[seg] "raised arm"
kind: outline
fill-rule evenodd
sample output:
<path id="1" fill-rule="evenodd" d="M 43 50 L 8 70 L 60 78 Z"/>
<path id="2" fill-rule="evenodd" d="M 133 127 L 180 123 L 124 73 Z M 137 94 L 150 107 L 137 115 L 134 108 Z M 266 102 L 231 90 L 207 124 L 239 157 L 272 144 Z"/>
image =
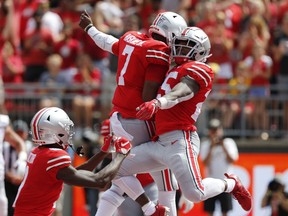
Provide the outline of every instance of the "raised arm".
<path id="1" fill-rule="evenodd" d="M 119 40 L 111 35 L 106 34 L 100 31 L 94 26 L 91 18 L 87 11 L 85 11 L 81 14 L 80 19 L 79 25 L 85 32 L 89 33 L 88 34 L 95 43 L 96 45 L 102 49 L 111 53 L 113 53 L 112 51 L 112 47 L 115 42 L 119 42 L 117 41 Z"/>

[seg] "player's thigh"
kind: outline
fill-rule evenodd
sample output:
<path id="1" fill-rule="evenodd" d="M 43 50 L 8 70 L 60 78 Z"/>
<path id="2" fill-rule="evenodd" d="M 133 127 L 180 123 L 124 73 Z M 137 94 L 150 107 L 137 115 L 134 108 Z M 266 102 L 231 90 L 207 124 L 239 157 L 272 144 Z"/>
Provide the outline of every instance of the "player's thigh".
<path id="1" fill-rule="evenodd" d="M 136 119 L 128 119 L 122 118 L 120 114 L 118 113 L 115 115 L 114 113 L 110 119 L 110 122 L 113 133 L 117 136 L 124 136 L 124 138 L 127 133 L 128 135 L 129 136 L 125 138 L 127 138 L 131 137 L 132 145 L 135 146 L 149 141 L 151 136 L 151 130 L 155 130 L 151 126 L 144 121 Z"/>
<path id="2" fill-rule="evenodd" d="M 128 157 L 126 157 L 124 161 L 123 161 L 118 173 L 118 177 L 119 177 L 136 174 L 139 173 L 146 173 L 158 171 L 162 170 L 167 168 L 165 164 L 162 163 L 159 157 L 160 155 L 161 157 L 161 150 L 162 152 L 161 146 L 156 143 L 152 142 L 148 142 L 135 147 L 131 149 L 131 151 Z"/>
<path id="3" fill-rule="evenodd" d="M 184 194 L 190 194 L 190 195 L 194 193 L 196 188 L 201 184 L 202 179 L 199 167 L 198 160 L 199 147 L 200 143 L 197 133 L 193 132 L 183 132 L 180 131 L 174 136 L 175 140 L 174 142 L 172 138 L 170 141 L 167 141 L 167 150 L 165 162 L 174 174 L 177 180 L 180 187 Z"/>
<path id="4" fill-rule="evenodd" d="M 150 172 L 151 175 L 153 179 L 156 183 L 159 190 L 160 191 L 173 191 L 178 189 L 178 183 L 175 176 L 171 170 L 169 169 L 165 169 L 160 171 L 154 172 Z"/>
<path id="5" fill-rule="evenodd" d="M 126 131 L 133 136 L 133 141 L 132 139 L 133 146 L 134 146 L 150 141 L 151 134 L 149 133 L 150 131 L 149 127 L 144 121 L 136 119 L 131 120 L 129 119 L 124 119 L 120 118 L 120 122 L 122 123 L 123 127 L 125 130 Z"/>

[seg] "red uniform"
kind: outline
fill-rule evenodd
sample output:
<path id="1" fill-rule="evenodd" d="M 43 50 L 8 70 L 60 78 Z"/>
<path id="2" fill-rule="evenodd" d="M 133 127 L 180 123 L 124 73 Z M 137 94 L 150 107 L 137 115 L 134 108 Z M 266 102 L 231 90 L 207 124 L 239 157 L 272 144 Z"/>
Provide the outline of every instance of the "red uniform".
<path id="1" fill-rule="evenodd" d="M 145 101 L 142 100 L 142 93 L 145 80 L 153 81 L 161 83 L 164 79 L 166 73 L 169 67 L 169 54 L 170 50 L 165 43 L 151 39 L 147 35 L 131 31 L 124 34 L 119 40 L 119 41 L 113 44 L 112 49 L 113 54 L 118 55 L 118 66 L 116 78 L 117 85 L 112 102 L 114 106 L 111 113 L 118 111 L 122 116 L 124 118 L 136 118 L 136 108 Z M 163 69 L 150 71 L 147 69 L 151 64 L 158 65 Z"/>
<path id="2" fill-rule="evenodd" d="M 52 214 L 55 207 L 55 203 L 59 197 L 63 187 L 63 181 L 56 178 L 57 173 L 59 169 L 69 166 L 71 163 L 71 159 L 67 152 L 64 150 L 56 148 L 41 148 L 37 147 L 30 153 L 27 161 L 27 165 L 25 174 L 24 179 L 19 188 L 17 196 L 14 203 L 15 211 L 14 216 L 43 215 L 47 216 Z"/>
<path id="3" fill-rule="evenodd" d="M 157 135 L 176 130 L 187 130 L 194 131 L 196 130 L 195 123 L 201 111 L 201 107 L 211 90 L 214 77 L 214 74 L 211 68 L 206 64 L 199 62 L 192 62 L 192 61 L 180 66 L 172 68 L 168 73 L 166 78 L 160 89 L 159 88 L 158 96 L 162 96 L 168 93 L 174 86 L 180 82 L 181 78 L 187 75 L 197 81 L 200 87 L 198 92 L 195 96 L 188 100 L 182 102 L 169 109 L 159 110 L 155 116 L 156 132 Z"/>

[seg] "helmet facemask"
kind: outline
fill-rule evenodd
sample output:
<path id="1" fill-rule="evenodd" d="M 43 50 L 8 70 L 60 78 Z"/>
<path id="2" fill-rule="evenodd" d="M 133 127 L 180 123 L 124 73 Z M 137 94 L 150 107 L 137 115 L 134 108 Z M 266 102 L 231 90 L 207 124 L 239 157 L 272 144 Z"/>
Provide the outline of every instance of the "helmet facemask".
<path id="1" fill-rule="evenodd" d="M 184 30 L 182 35 L 180 36 L 175 36 L 172 41 L 172 56 L 176 64 L 180 65 L 188 61 L 193 61 L 206 62 L 207 60 L 211 55 L 209 54 L 210 50 L 210 43 L 208 37 L 206 37 L 203 41 L 203 36 L 202 34 L 202 38 L 197 36 L 197 34 L 194 35 L 192 31 L 187 31 L 187 30 L 195 28 L 195 27 L 191 28 L 188 28 Z M 206 34 L 201 30 L 201 34 L 202 33 Z"/>

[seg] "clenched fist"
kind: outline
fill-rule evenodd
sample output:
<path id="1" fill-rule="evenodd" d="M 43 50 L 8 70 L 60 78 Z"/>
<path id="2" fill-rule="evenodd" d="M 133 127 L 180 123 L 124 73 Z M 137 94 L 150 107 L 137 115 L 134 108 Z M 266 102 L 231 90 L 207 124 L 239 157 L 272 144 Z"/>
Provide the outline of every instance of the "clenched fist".
<path id="1" fill-rule="evenodd" d="M 81 13 L 80 18 L 79 26 L 86 32 L 87 32 L 89 28 L 93 26 L 93 24 L 92 20 L 90 16 L 87 12 L 86 9 L 85 11 Z"/>

